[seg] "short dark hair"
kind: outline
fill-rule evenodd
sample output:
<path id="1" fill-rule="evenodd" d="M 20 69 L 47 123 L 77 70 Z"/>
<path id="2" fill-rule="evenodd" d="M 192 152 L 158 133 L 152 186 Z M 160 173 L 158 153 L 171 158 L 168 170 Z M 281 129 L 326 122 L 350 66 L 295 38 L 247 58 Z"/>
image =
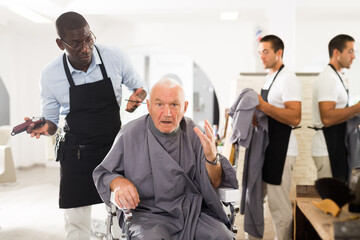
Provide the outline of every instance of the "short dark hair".
<path id="1" fill-rule="evenodd" d="M 336 49 L 340 51 L 341 52 L 345 49 L 347 41 L 348 42 L 355 42 L 354 38 L 348 35 L 344 34 L 342 34 L 335 36 L 329 43 L 328 47 L 330 59 L 333 55 L 333 51 Z"/>
<path id="2" fill-rule="evenodd" d="M 263 37 L 262 37 L 260 41 L 261 42 L 270 42 L 274 51 L 275 52 L 276 52 L 281 49 L 283 51 L 282 54 L 283 57 L 284 49 L 284 44 L 283 42 L 278 36 L 274 35 L 267 35 Z"/>
<path id="3" fill-rule="evenodd" d="M 67 30 L 71 30 L 83 28 L 87 26 L 89 26 L 86 20 L 81 14 L 74 12 L 67 12 L 62 14 L 57 18 L 56 23 L 56 27 L 58 35 L 61 38 L 65 38 L 65 31 Z"/>

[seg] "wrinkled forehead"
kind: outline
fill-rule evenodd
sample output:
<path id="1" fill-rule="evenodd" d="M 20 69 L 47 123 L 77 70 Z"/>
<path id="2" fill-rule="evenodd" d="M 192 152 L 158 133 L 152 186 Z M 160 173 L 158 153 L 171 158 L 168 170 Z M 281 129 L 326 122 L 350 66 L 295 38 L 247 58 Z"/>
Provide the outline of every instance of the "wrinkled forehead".
<path id="1" fill-rule="evenodd" d="M 150 93 L 150 100 L 153 101 L 172 102 L 176 102 L 183 103 L 185 100 L 185 95 L 183 89 L 179 86 L 167 87 L 169 86 L 156 85 L 158 86 L 154 86 L 154 87 Z"/>

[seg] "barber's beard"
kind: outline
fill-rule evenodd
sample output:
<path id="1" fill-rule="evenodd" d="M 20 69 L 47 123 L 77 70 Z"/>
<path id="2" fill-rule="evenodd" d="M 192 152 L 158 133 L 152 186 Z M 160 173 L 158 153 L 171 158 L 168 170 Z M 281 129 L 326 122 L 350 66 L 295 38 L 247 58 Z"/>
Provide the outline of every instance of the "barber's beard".
<path id="1" fill-rule="evenodd" d="M 352 62 L 350 61 L 343 60 L 342 62 L 340 58 L 339 63 L 339 65 L 341 69 L 346 68 L 346 69 L 350 69 Z"/>

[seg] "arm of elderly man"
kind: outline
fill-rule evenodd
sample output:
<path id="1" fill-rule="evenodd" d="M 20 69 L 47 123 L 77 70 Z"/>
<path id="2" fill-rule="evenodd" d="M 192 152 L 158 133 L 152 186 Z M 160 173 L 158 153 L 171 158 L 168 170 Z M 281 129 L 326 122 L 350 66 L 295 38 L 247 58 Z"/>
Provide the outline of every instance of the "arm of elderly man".
<path id="1" fill-rule="evenodd" d="M 101 185 L 108 186 L 106 190 L 104 187 L 98 187 L 99 194 L 103 197 L 104 202 L 108 202 L 110 197 L 110 190 L 115 192 L 115 198 L 120 207 L 124 207 L 128 209 L 135 209 L 141 200 L 139 196 L 138 190 L 134 184 L 128 179 L 126 177 L 124 173 L 123 149 L 124 139 L 120 137 L 119 134 L 112 148 L 104 161 L 94 172 L 95 183 L 97 186 Z M 208 163 L 205 159 L 207 172 L 209 179 L 213 187 L 218 187 L 221 183 L 221 186 L 233 187 L 237 188 L 237 180 L 236 184 L 232 184 L 236 178 L 236 172 L 226 158 L 220 155 L 220 161 L 215 165 Z M 206 121 L 205 124 L 205 134 L 200 131 L 201 130 L 194 126 L 194 130 L 200 141 L 203 148 L 201 152 L 208 161 L 214 161 L 217 156 L 216 152 L 215 141 L 210 123 Z M 194 136 L 196 138 L 195 133 Z"/>

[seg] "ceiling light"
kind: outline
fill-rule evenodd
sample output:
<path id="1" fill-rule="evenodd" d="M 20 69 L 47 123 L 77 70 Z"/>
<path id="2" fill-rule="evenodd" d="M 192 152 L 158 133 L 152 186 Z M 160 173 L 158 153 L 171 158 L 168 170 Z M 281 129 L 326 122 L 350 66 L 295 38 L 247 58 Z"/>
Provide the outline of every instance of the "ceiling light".
<path id="1" fill-rule="evenodd" d="M 229 11 L 227 12 L 220 12 L 220 15 L 219 16 L 220 20 L 227 21 L 234 21 L 238 19 L 238 12 Z"/>
<path id="2" fill-rule="evenodd" d="M 28 8 L 24 6 L 18 5 L 14 5 L 16 6 L 10 6 L 9 9 L 14 12 L 27 19 L 33 22 L 38 23 L 52 23 L 52 21 L 45 17 Z"/>

